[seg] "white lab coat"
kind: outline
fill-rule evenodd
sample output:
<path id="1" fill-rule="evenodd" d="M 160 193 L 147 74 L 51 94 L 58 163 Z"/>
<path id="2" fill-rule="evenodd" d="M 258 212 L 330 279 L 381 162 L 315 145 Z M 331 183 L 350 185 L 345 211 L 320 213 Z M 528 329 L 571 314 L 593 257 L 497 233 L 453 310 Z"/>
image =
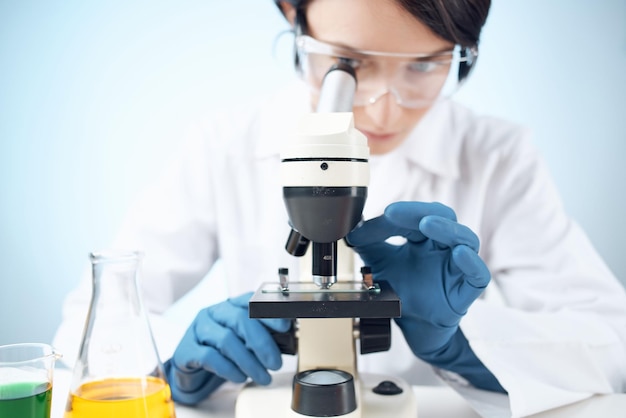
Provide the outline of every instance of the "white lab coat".
<path id="1" fill-rule="evenodd" d="M 459 222 L 468 225 L 481 239 L 480 253 L 493 275 L 485 297 L 475 302 L 460 324 L 474 351 L 509 393 L 512 416 L 523 416 L 598 394 L 624 391 L 626 379 L 626 296 L 623 288 L 603 263 L 580 228 L 566 214 L 545 165 L 531 143 L 527 131 L 509 123 L 476 115 L 448 100 L 433 107 L 402 146 L 387 155 L 372 157 L 369 194 L 364 213 L 365 219 L 379 215 L 390 202 L 406 200 L 441 202 L 455 209 Z M 115 245 L 140 249 L 146 253 L 143 269 L 143 301 L 153 314 L 152 325 L 163 358 L 168 358 L 188 324 L 168 324 L 160 315 L 202 280 L 215 262 L 220 258 L 229 295 L 255 290 L 262 281 L 277 281 L 276 268 L 286 266 L 295 274 L 298 261 L 283 250 L 289 230 L 279 177 L 279 153 L 281 141 L 288 140 L 299 114 L 308 111 L 308 100 L 301 86 L 291 86 L 264 103 L 239 106 L 236 112 L 217 114 L 192 134 L 190 140 L 163 178 L 137 200 Z M 412 382 L 419 380 L 419 361 L 414 358 L 400 334 L 395 333 L 392 351 L 359 358 L 359 369 L 399 375 Z M 80 328 L 91 290 L 88 279 L 66 299 L 63 323 L 54 342 L 59 346 L 73 339 L 69 336 Z"/>

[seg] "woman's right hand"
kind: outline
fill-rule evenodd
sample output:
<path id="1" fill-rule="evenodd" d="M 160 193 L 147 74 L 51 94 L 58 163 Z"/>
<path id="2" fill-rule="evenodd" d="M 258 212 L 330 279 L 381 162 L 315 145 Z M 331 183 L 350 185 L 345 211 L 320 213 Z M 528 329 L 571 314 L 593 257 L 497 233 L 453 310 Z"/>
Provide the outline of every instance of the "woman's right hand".
<path id="1" fill-rule="evenodd" d="M 252 295 L 250 292 L 206 308 L 200 311 L 186 332 L 170 360 L 166 362 L 165 367 L 174 401 L 185 404 L 196 404 L 203 400 L 227 380 L 242 384 L 250 377 L 256 384 L 267 385 L 272 381 L 268 370 L 278 370 L 282 365 L 281 351 L 271 335 L 269 329 L 284 333 L 291 327 L 291 321 L 284 319 L 250 319 L 248 311 L 248 303 Z"/>

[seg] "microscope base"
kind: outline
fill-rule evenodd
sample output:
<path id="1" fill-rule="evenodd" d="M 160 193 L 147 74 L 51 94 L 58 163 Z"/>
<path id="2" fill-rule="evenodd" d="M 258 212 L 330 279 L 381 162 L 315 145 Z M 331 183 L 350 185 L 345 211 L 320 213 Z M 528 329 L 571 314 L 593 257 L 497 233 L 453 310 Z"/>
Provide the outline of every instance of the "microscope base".
<path id="1" fill-rule="evenodd" d="M 359 400 L 357 411 L 342 416 L 348 418 L 375 418 L 398 417 L 417 417 L 417 406 L 414 394 L 411 387 L 405 382 L 399 379 L 386 376 L 366 373 L 359 375 L 357 388 L 360 386 L 360 393 L 356 396 Z M 253 417 L 289 418 L 304 417 L 291 409 L 292 385 L 293 374 L 282 374 L 273 375 L 273 382 L 268 386 L 259 386 L 252 384 L 245 386 L 237 398 L 235 418 L 249 418 Z M 378 395 L 371 390 L 385 380 L 393 382 L 403 390 L 401 394 L 393 395 Z"/>

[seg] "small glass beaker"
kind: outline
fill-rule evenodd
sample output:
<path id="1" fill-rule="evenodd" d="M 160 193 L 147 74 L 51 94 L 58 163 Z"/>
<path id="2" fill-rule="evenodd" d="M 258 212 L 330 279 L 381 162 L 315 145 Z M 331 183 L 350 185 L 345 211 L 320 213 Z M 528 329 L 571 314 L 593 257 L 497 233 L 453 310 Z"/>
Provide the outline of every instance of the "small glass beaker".
<path id="1" fill-rule="evenodd" d="M 175 418 L 175 411 L 170 389 L 154 343 L 147 316 L 144 310 L 139 292 L 138 275 L 142 254 L 134 251 L 114 251 L 93 252 L 90 257 L 92 265 L 93 293 L 77 362 L 75 366 L 64 418 L 136 417 L 141 418 Z"/>
<path id="2" fill-rule="evenodd" d="M 46 344 L 32 343 L 23 343 L 0 346 L 0 417 L 41 418 L 50 418 L 53 374 L 55 361 L 61 357 L 52 347 Z"/>

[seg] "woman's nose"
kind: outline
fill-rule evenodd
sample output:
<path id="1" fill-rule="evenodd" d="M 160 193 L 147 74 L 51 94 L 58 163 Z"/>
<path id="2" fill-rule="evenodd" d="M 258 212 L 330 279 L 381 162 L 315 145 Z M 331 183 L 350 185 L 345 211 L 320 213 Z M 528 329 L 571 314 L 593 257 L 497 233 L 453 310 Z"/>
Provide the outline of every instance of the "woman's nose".
<path id="1" fill-rule="evenodd" d="M 389 126 L 393 126 L 400 119 L 402 111 L 401 107 L 397 104 L 397 100 L 391 92 L 388 90 L 381 94 L 370 99 L 370 104 L 365 105 L 364 111 L 375 125 L 379 128 L 385 128 Z"/>

